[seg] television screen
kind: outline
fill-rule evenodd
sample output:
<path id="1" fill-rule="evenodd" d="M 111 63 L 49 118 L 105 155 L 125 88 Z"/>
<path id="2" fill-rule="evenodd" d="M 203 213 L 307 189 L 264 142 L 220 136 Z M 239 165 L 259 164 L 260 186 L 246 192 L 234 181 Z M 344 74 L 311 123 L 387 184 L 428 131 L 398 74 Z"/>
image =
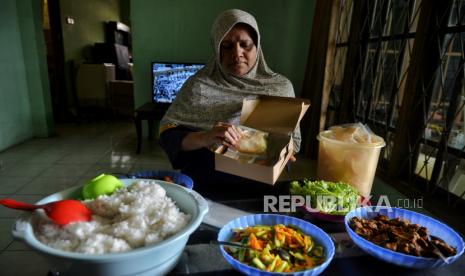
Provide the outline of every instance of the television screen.
<path id="1" fill-rule="evenodd" d="M 160 103 L 170 103 L 174 100 L 185 81 L 191 76 L 204 66 L 204 64 L 186 63 L 178 63 L 156 62 L 152 62 L 152 96 L 153 102 Z"/>

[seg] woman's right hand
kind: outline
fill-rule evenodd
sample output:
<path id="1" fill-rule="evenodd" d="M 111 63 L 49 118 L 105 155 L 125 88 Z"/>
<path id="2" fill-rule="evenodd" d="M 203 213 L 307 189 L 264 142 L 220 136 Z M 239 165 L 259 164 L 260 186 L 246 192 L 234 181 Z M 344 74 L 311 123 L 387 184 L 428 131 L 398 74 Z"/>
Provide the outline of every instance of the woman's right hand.
<path id="1" fill-rule="evenodd" d="M 203 147 L 210 147 L 216 143 L 220 143 L 229 147 L 231 146 L 234 147 L 238 143 L 240 136 L 239 132 L 234 125 L 220 122 L 213 127 L 209 130 L 200 132 L 192 132 L 185 136 L 182 142 L 182 150 L 186 151 L 199 149 Z"/>
<path id="2" fill-rule="evenodd" d="M 240 132 L 236 129 L 234 125 L 226 123 L 218 122 L 213 128 L 206 132 L 206 147 L 210 146 L 216 143 L 221 143 L 229 147 L 231 146 L 234 147 L 238 142 L 240 138 Z"/>

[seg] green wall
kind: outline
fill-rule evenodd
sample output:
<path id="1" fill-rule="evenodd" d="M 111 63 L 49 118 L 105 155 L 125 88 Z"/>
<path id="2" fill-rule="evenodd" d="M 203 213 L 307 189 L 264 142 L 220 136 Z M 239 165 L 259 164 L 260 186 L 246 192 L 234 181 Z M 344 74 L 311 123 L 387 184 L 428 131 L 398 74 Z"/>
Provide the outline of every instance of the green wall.
<path id="1" fill-rule="evenodd" d="M 151 86 L 150 61 L 195 62 L 206 62 L 212 55 L 213 51 L 210 44 L 210 28 L 217 14 L 226 9 L 233 8 L 243 9 L 254 15 L 257 20 L 262 38 L 262 46 L 267 62 L 272 69 L 288 77 L 292 82 L 297 95 L 301 93 L 308 53 L 313 15 L 316 0 L 238 0 L 232 1 L 217 0 L 132 0 L 131 5 L 132 41 L 133 45 L 135 92 L 136 107 L 150 100 Z"/>
<path id="2" fill-rule="evenodd" d="M 105 42 L 105 22 L 110 21 L 122 21 L 121 12 L 122 7 L 126 7 L 128 5 L 122 5 L 120 0 L 60 0 L 60 6 L 62 25 L 65 65 L 65 70 L 68 102 L 73 106 L 74 91 L 73 61 L 88 61 L 92 58 L 91 47 L 94 43 Z M 65 18 L 69 16 L 73 18 L 75 23 L 73 25 L 67 24 Z"/>
<path id="3" fill-rule="evenodd" d="M 33 137 L 42 137 L 50 135 L 53 130 L 52 114 L 45 56 L 45 43 L 41 28 L 41 10 L 39 1 L 31 0 L 2 0 L 0 15 L 2 22 L 0 26 L 0 151 Z"/>

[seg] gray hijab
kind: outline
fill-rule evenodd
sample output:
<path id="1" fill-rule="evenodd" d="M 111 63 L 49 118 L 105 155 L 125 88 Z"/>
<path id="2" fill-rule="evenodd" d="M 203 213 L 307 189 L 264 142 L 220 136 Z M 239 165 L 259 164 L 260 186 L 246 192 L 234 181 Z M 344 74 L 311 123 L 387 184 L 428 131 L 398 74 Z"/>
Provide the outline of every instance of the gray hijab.
<path id="1" fill-rule="evenodd" d="M 176 98 L 162 119 L 160 125 L 160 132 L 173 127 L 182 126 L 200 130 L 206 130 L 210 129 L 219 122 L 225 122 L 233 124 L 239 124 L 243 98 L 252 99 L 260 95 L 267 95 L 287 97 L 295 97 L 293 87 L 290 81 L 283 76 L 272 71 L 266 64 L 260 44 L 260 35 L 257 23 L 254 17 L 248 13 L 237 9 L 233 9 L 225 11 L 218 15 L 211 29 L 211 42 L 214 49 L 214 57 L 200 70 L 185 82 Z M 220 61 L 220 43 L 229 31 L 238 23 L 244 23 L 250 25 L 255 31 L 257 35 L 257 60 L 251 70 L 246 74 L 239 77 L 229 74 L 222 68 Z M 298 151 L 300 144 L 300 132 L 298 128 L 293 135 L 295 143 L 295 150 Z"/>

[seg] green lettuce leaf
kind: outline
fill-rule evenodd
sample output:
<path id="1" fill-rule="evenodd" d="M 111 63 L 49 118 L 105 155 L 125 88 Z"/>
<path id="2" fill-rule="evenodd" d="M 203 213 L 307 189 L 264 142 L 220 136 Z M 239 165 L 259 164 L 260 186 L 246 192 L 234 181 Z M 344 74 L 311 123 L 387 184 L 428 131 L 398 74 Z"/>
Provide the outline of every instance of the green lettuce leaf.
<path id="1" fill-rule="evenodd" d="M 300 182 L 298 181 L 292 181 L 290 184 L 290 191 L 291 195 L 311 196 L 311 207 L 320 210 L 320 212 L 327 213 L 333 215 L 343 215 L 356 208 L 360 196 L 356 189 L 347 183 L 341 182 L 334 182 L 319 180 L 321 181 L 313 181 L 306 179 Z"/>

